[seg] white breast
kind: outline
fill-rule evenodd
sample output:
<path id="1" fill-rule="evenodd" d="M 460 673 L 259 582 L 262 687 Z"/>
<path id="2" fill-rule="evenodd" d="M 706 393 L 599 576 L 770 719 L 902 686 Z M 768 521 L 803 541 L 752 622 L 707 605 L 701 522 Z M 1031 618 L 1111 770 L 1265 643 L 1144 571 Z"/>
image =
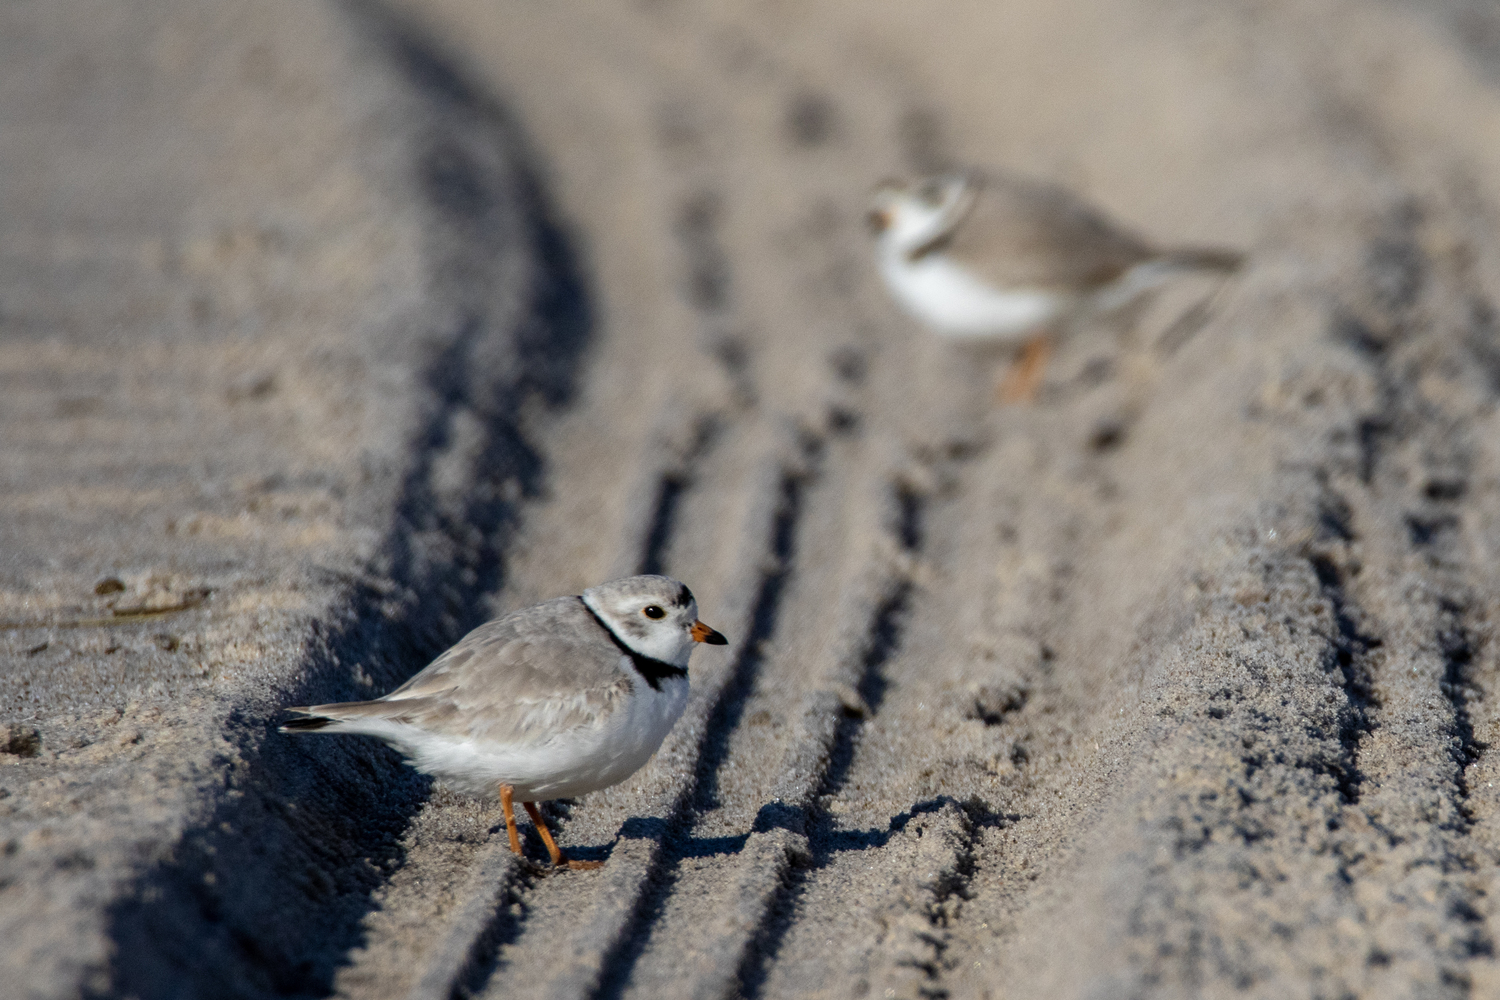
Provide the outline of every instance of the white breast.
<path id="1" fill-rule="evenodd" d="M 495 797 L 500 783 L 513 785 L 516 801 L 543 801 L 580 795 L 619 783 L 643 766 L 656 751 L 684 711 L 690 688 L 686 677 L 662 678 L 659 692 L 637 676 L 633 692 L 619 701 L 614 709 L 590 725 L 579 726 L 526 745 L 493 744 L 430 733 L 401 725 L 401 732 L 377 733 L 399 748 L 417 769 L 438 778 L 458 792 L 483 797 Z M 635 673 L 627 657 L 622 657 L 622 670 Z"/>
<path id="2" fill-rule="evenodd" d="M 1066 314 L 1074 306 L 1074 297 L 1065 294 L 1040 291 L 994 289 L 941 253 L 930 253 L 913 262 L 900 252 L 882 252 L 881 272 L 895 297 L 907 310 L 936 333 L 955 338 L 994 339 L 1024 339 Z"/>

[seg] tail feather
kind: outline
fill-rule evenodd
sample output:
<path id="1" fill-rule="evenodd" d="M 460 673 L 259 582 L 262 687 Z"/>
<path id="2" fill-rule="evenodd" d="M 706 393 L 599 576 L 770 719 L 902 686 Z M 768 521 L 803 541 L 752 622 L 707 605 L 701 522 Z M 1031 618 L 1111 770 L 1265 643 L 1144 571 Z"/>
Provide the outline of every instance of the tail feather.
<path id="1" fill-rule="evenodd" d="M 287 721 L 280 727 L 280 731 L 286 733 L 309 732 L 320 730 L 331 724 L 334 720 L 320 716 L 308 716 L 310 717 L 295 718 Z M 295 711 L 302 711 L 302 709 L 291 709 Z"/>
<path id="2" fill-rule="evenodd" d="M 1237 251 L 1220 248 L 1183 248 L 1166 252 L 1159 258 L 1160 262 L 1173 268 L 1216 271 L 1228 273 L 1238 270 L 1244 263 L 1245 255 Z"/>
<path id="3" fill-rule="evenodd" d="M 405 715 L 425 704 L 421 699 L 407 699 L 395 704 L 385 698 L 370 701 L 330 703 L 321 705 L 294 707 L 286 709 L 305 717 L 291 719 L 281 726 L 281 731 L 291 733 L 316 731 L 338 723 L 354 723 L 389 720 L 401 721 Z"/>

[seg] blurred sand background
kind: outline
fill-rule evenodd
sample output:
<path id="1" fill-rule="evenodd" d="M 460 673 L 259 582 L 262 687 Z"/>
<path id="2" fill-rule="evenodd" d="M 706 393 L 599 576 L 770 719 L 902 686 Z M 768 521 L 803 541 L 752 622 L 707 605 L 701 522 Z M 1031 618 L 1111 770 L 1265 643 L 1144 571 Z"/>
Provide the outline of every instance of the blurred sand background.
<path id="1" fill-rule="evenodd" d="M 18 0 L 0 9 L 0 989 L 5 997 L 1123 997 L 1496 997 L 1500 559 L 1500 13 L 1491 4 L 1144 0 L 985 3 L 387 2 L 217 4 Z M 516 863 L 495 834 L 499 810 L 436 790 L 374 743 L 280 737 L 281 705 L 375 696 L 492 614 L 640 569 L 682 577 L 732 645 L 695 656 L 690 710 L 653 763 L 625 785 L 550 808 L 564 845 L 604 870 L 550 875 Z M 882 177 L 973 163 L 1061 181 L 1156 240 L 1242 247 L 1251 264 L 1226 287 L 1189 280 L 1062 343 L 1035 406 L 994 405 L 1003 356 L 953 350 L 916 329 L 879 287 L 862 218 L 866 194 Z"/>

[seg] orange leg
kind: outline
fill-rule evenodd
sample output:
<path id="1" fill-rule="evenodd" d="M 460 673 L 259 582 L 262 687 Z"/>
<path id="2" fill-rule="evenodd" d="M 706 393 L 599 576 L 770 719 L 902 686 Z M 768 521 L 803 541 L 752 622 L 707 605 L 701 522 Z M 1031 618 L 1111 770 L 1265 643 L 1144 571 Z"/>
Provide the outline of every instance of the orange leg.
<path id="1" fill-rule="evenodd" d="M 522 855 L 522 848 L 513 811 L 513 786 L 502 783 L 499 787 L 502 809 L 512 852 L 518 855 Z M 526 804 L 529 809 L 531 804 Z"/>
<path id="2" fill-rule="evenodd" d="M 602 867 L 603 862 L 593 861 L 578 861 L 566 860 L 552 836 L 544 819 L 534 803 L 526 802 L 522 804 L 530 816 L 549 853 L 554 867 L 565 866 L 574 870 L 590 870 Z"/>
<path id="3" fill-rule="evenodd" d="M 1002 403 L 1011 404 L 1031 402 L 1040 386 L 1045 369 L 1051 353 L 1051 342 L 1049 334 L 1042 334 L 1027 341 L 998 387 L 997 395 Z"/>

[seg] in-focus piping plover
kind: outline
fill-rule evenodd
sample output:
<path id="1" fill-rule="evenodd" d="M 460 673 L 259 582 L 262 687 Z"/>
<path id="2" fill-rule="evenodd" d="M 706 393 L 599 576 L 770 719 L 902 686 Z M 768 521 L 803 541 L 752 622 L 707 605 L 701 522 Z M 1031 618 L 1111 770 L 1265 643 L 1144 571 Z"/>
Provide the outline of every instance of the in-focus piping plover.
<path id="1" fill-rule="evenodd" d="M 483 797 L 499 795 L 512 851 L 522 853 L 511 803 L 523 803 L 556 866 L 565 861 L 534 803 L 593 792 L 624 780 L 647 762 L 681 715 L 689 698 L 688 661 L 696 643 L 727 644 L 725 637 L 697 619 L 697 604 L 688 586 L 665 576 L 641 575 L 610 582 L 512 613 L 480 626 L 397 689 L 377 700 L 290 708 L 305 717 L 286 722 L 281 731 L 357 734 L 379 737 L 400 751 L 412 765 L 460 792 Z M 598 862 L 568 862 L 574 868 L 598 867 Z"/>
<path id="2" fill-rule="evenodd" d="M 887 180 L 874 191 L 868 222 L 877 235 L 878 268 L 891 293 L 910 314 L 937 333 L 952 339 L 1024 344 L 1022 355 L 1005 395 L 1023 399 L 1034 391 L 1048 352 L 1047 335 L 1078 316 L 1120 308 L 1174 273 L 1186 270 L 1233 271 L 1243 260 L 1238 252 L 1214 248 L 1161 249 L 1116 224 L 1071 193 L 1055 185 L 1001 174 L 955 173 L 925 177 L 911 183 Z"/>

